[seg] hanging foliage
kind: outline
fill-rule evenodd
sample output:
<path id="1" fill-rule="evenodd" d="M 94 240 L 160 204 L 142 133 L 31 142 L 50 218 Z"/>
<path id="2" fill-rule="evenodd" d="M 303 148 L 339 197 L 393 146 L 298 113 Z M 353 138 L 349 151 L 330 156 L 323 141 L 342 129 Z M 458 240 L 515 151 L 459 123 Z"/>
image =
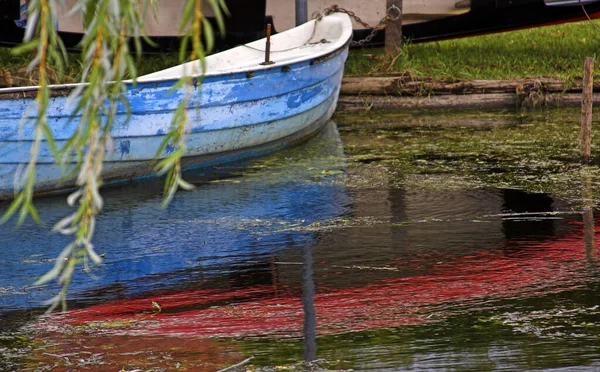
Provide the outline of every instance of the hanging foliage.
<path id="1" fill-rule="evenodd" d="M 144 22 L 149 11 L 157 7 L 153 0 L 79 0 L 71 12 L 82 12 L 84 34 L 81 44 L 82 70 L 81 83 L 70 93 L 69 102 L 74 108 L 72 115 L 79 118 L 77 128 L 61 147 L 57 146 L 47 119 L 50 92 L 48 74 L 49 67 L 61 72 L 68 56 L 56 30 L 58 5 L 56 0 L 33 0 L 29 2 L 27 27 L 23 44 L 15 49 L 15 53 L 32 53 L 34 57 L 27 71 L 38 70 L 39 82 L 36 99 L 35 135 L 29 160 L 16 184 L 21 187 L 0 222 L 4 223 L 14 215 L 18 215 L 17 225 L 22 224 L 28 216 L 41 223 L 33 201 L 37 159 L 42 143 L 46 142 L 66 175 L 74 176 L 76 188 L 67 198 L 67 203 L 75 210 L 54 225 L 53 231 L 73 237 L 71 242 L 60 253 L 53 268 L 36 281 L 37 285 L 56 280 L 61 284 L 61 291 L 48 302 L 50 312 L 58 306 L 66 307 L 67 292 L 76 268 L 81 265 L 89 272 L 90 263 L 98 264 L 103 261 L 92 245 L 97 216 L 103 208 L 103 199 L 101 195 L 103 157 L 112 145 L 111 130 L 117 119 L 117 108 L 123 105 L 129 113 L 126 94 L 132 83 L 123 81 L 128 77 L 133 78 L 133 85 L 137 76 L 134 55 L 141 53 L 141 39 L 145 37 Z M 196 70 L 187 71 L 173 89 L 185 92 L 173 117 L 170 131 L 157 151 L 156 173 L 167 175 L 163 205 L 168 204 L 178 188 L 191 189 L 193 187 L 182 179 L 181 157 L 185 149 L 185 137 L 187 130 L 187 117 L 193 85 L 203 72 L 205 53 L 214 45 L 214 34 L 210 24 L 203 16 L 202 7 L 205 1 L 211 6 L 220 31 L 224 31 L 223 13 L 227 11 L 223 0 L 186 0 L 181 27 L 183 38 L 179 55 L 181 62 L 199 60 Z M 166 158 L 157 159 L 167 145 L 177 149 Z"/>

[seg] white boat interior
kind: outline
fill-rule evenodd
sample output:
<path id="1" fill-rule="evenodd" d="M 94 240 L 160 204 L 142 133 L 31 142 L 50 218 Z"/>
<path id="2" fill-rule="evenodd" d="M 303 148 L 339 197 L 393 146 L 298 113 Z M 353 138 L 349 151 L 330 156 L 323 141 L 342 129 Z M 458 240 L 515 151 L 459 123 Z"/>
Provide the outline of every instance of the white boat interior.
<path id="1" fill-rule="evenodd" d="M 291 30 L 276 34 L 271 37 L 271 56 L 270 60 L 280 67 L 309 59 L 317 58 L 340 48 L 344 46 L 352 36 L 352 28 L 348 17 L 344 14 L 332 14 L 318 21 L 314 20 L 308 22 Z M 205 62 L 205 76 L 217 75 L 245 71 L 255 71 L 272 67 L 273 65 L 260 64 L 265 61 L 265 47 L 266 39 L 262 39 L 206 57 Z M 201 70 L 199 62 L 190 62 L 185 64 L 173 67 L 139 77 L 137 82 L 177 79 L 183 75 L 199 75 Z"/>

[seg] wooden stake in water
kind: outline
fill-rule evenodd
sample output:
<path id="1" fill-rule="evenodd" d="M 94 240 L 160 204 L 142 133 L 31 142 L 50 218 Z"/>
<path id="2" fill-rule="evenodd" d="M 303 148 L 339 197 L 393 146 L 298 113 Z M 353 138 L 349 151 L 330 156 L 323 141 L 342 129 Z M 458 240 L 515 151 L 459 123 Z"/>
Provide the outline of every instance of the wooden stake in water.
<path id="1" fill-rule="evenodd" d="M 582 99 L 581 123 L 580 138 L 580 149 L 581 161 L 584 163 L 589 163 L 591 155 L 592 106 L 593 100 L 593 77 L 594 59 L 590 57 L 586 57 L 584 63 L 584 73 Z"/>
<path id="2" fill-rule="evenodd" d="M 394 21 L 388 23 L 385 30 L 385 56 L 387 57 L 394 58 L 400 53 L 402 45 L 402 0 L 387 0 L 387 10 L 395 6 L 398 10 L 400 14 L 398 20 Z"/>

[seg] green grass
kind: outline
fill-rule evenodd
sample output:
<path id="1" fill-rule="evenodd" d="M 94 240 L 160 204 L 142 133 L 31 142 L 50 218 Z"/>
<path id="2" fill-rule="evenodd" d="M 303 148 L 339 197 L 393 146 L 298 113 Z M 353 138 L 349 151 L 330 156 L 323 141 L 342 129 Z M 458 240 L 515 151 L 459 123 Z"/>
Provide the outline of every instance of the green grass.
<path id="1" fill-rule="evenodd" d="M 419 44 L 405 43 L 401 55 L 392 63 L 384 58 L 382 48 L 353 49 L 346 64 L 346 75 L 363 75 L 387 73 L 406 73 L 414 76 L 448 80 L 457 79 L 497 79 L 553 77 L 566 80 L 582 77 L 583 57 L 597 57 L 600 50 L 600 32 L 589 21 L 537 28 L 490 35 Z M 146 56 L 137 59 L 138 76 L 172 66 L 178 63 L 177 55 L 173 54 Z M 28 62 L 29 56 L 13 56 L 8 48 L 0 48 L 0 67 L 5 67 L 15 76 L 25 79 L 18 82 L 26 82 L 23 71 Z M 55 82 L 69 82 L 78 81 L 81 69 L 78 54 L 71 54 L 64 76 L 56 78 Z M 377 59 L 370 59 L 366 55 L 375 55 Z M 600 27 L 600 21 L 596 21 L 596 26 Z"/>
<path id="2" fill-rule="evenodd" d="M 502 79 L 536 77 L 552 77 L 568 79 L 582 76 L 584 57 L 596 57 L 600 50 L 600 32 L 588 21 L 536 28 L 482 36 L 419 44 L 407 44 L 403 47 L 402 52 L 393 65 L 385 61 L 382 48 L 370 49 L 352 50 L 346 65 L 346 75 L 366 75 L 376 73 L 404 72 L 411 75 L 439 79 Z M 377 56 L 376 60 L 367 58 L 367 53 Z M 595 21 L 596 25 L 600 27 L 600 22 Z"/>

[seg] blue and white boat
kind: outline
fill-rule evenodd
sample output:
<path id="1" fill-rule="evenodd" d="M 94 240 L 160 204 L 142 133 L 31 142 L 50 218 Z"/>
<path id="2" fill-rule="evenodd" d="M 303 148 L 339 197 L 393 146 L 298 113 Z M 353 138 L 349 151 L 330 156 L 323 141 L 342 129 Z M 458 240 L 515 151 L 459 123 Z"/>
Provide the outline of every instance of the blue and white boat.
<path id="1" fill-rule="evenodd" d="M 196 86 L 188 107 L 188 128 L 183 162 L 184 168 L 202 168 L 262 155 L 301 141 L 318 131 L 335 111 L 353 25 L 347 15 L 336 13 L 306 23 L 298 27 L 271 37 L 271 64 L 264 64 L 266 39 L 260 40 L 207 57 L 201 83 Z M 120 183 L 151 176 L 156 152 L 168 131 L 174 114 L 185 93 L 184 89 L 172 90 L 181 75 L 201 70 L 198 62 L 191 62 L 137 78 L 137 84 L 128 81 L 126 96 L 131 109 L 130 118 L 124 108 L 119 111 L 112 132 L 114 143 L 113 150 L 105 155 L 102 178 L 105 184 Z M 15 191 L 15 177 L 20 166 L 29 160 L 32 142 L 34 138 L 35 100 L 36 87 L 0 88 L 0 199 L 11 199 Z M 68 103 L 68 96 L 78 85 L 53 85 L 47 117 L 59 149 L 75 131 L 79 123 Z M 72 182 L 61 182 L 63 173 L 49 147 L 43 144 L 38 157 L 35 190 L 39 194 L 60 192 L 74 187 Z M 174 149 L 168 145 L 161 157 L 168 156 Z"/>

